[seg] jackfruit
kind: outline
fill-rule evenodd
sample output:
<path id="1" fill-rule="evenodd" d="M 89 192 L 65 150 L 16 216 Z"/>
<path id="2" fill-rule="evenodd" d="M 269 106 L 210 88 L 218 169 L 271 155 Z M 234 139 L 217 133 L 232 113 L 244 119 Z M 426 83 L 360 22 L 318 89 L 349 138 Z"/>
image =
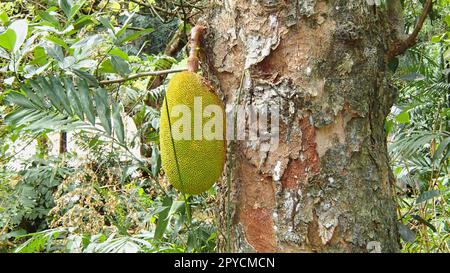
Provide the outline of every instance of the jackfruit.
<path id="1" fill-rule="evenodd" d="M 226 158 L 225 123 L 225 113 L 223 103 L 209 86 L 204 78 L 192 72 L 185 71 L 175 74 L 169 82 L 161 110 L 160 127 L 160 144 L 162 167 L 169 182 L 178 190 L 183 193 L 198 194 L 208 190 L 218 179 L 221 175 Z M 216 109 L 213 115 L 209 110 Z"/>

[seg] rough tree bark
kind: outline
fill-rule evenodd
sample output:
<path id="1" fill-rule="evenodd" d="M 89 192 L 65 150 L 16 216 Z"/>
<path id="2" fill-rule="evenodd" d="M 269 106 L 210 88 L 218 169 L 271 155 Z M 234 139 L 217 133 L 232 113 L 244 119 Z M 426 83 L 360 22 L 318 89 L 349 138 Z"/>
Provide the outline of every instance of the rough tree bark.
<path id="1" fill-rule="evenodd" d="M 253 252 L 396 252 L 400 248 L 392 186 L 392 176 L 388 161 L 384 123 L 394 99 L 395 92 L 386 79 L 386 56 L 393 36 L 390 29 L 388 12 L 360 0 L 332 0 L 328 1 L 310 0 L 228 0 L 214 2 L 212 9 L 202 22 L 208 27 L 204 48 L 204 71 L 227 104 L 256 105 L 278 104 L 281 108 L 280 143 L 275 152 L 261 149 L 264 140 L 229 142 L 228 164 L 220 188 L 218 206 L 219 251 Z"/>

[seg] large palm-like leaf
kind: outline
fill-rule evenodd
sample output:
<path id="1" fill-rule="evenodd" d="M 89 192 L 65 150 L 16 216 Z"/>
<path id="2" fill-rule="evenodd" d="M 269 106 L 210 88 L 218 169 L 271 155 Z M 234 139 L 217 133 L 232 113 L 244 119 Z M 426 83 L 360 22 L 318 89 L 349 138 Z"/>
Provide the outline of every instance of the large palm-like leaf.
<path id="1" fill-rule="evenodd" d="M 37 77 L 22 86 L 21 90 L 8 93 L 7 100 L 18 107 L 5 117 L 5 121 L 10 124 L 33 131 L 52 130 L 63 130 L 67 131 L 75 129 L 90 128 L 101 129 L 106 135 L 111 137 L 115 134 L 120 143 L 124 143 L 124 127 L 120 112 L 122 108 L 118 102 L 112 102 L 106 90 L 102 88 L 90 89 L 87 82 L 83 79 L 79 79 L 75 87 L 71 79 L 52 77 L 47 78 L 43 77 Z M 101 121 L 98 125 L 96 122 L 96 117 Z"/>

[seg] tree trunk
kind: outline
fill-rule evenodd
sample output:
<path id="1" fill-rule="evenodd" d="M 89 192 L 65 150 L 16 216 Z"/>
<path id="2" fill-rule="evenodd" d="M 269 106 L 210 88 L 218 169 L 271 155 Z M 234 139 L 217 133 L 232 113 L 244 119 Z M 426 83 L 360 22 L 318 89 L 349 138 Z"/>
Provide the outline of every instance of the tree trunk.
<path id="1" fill-rule="evenodd" d="M 249 252 L 393 252 L 399 251 L 399 243 L 391 173 L 388 160 L 384 122 L 394 99 L 394 93 L 387 83 L 385 56 L 390 38 L 386 12 L 361 0 L 304 1 L 284 0 L 229 0 L 216 1 L 204 21 L 208 28 L 204 46 L 204 69 L 206 76 L 216 87 L 218 93 L 228 105 L 280 105 L 280 142 L 276 150 L 261 149 L 263 141 L 229 141 L 228 163 L 218 194 L 218 251 Z"/>
<path id="2" fill-rule="evenodd" d="M 62 155 L 66 153 L 67 153 L 67 132 L 63 131 L 61 133 L 60 131 L 59 148 L 59 154 Z"/>

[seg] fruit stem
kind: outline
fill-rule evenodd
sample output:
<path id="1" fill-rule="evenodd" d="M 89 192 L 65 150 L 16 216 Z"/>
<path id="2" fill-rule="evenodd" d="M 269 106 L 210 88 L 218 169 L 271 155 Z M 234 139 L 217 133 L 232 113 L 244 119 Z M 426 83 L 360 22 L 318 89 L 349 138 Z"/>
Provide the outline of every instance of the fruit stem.
<path id="1" fill-rule="evenodd" d="M 187 220 L 187 226 L 188 230 L 191 223 L 192 219 L 191 212 L 191 207 L 189 201 L 189 196 L 184 193 L 183 196 L 185 205 L 185 209 Z"/>
<path id="2" fill-rule="evenodd" d="M 197 72 L 199 65 L 199 61 L 198 54 L 200 47 L 200 40 L 206 28 L 205 27 L 200 25 L 197 25 L 191 29 L 191 34 L 189 43 L 190 49 L 190 51 L 188 61 L 188 71 L 195 73 Z"/>

